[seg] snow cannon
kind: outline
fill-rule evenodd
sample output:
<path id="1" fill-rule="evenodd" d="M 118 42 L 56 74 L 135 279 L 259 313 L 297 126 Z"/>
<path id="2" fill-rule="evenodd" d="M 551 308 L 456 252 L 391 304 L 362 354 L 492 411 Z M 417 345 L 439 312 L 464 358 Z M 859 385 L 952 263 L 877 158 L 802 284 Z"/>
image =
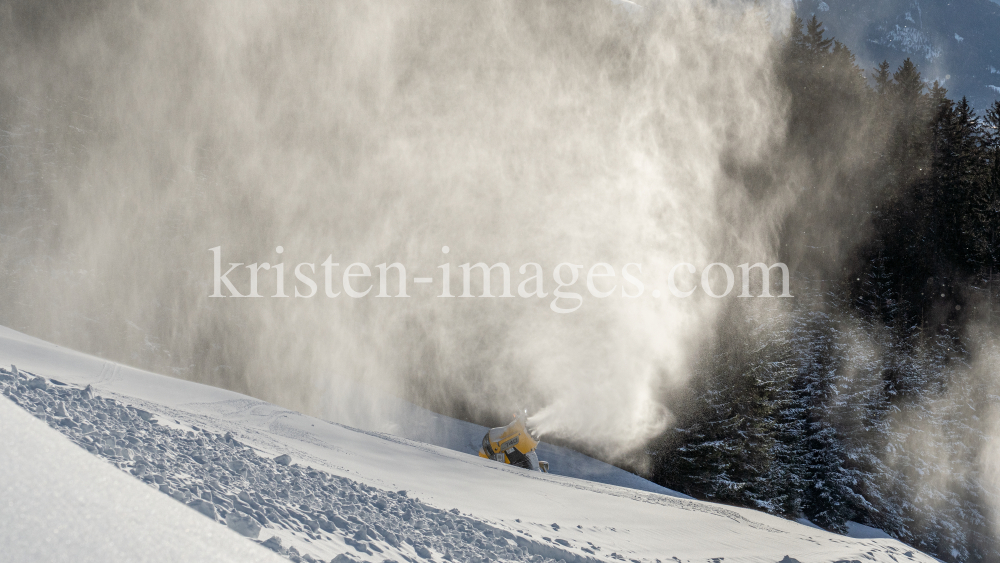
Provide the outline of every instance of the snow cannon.
<path id="1" fill-rule="evenodd" d="M 537 438 L 530 432 L 526 424 L 526 417 L 524 412 L 517 413 L 513 422 L 503 427 L 492 428 L 484 437 L 478 453 L 480 457 L 527 469 L 548 472 L 548 462 L 539 462 L 535 450 L 539 442 Z"/>

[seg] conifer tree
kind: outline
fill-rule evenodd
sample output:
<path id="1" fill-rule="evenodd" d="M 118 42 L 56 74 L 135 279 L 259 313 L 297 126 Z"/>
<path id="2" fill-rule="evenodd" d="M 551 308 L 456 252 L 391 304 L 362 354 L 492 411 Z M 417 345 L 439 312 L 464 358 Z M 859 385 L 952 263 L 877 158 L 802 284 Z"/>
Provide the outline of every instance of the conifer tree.
<path id="1" fill-rule="evenodd" d="M 822 56 L 830 51 L 834 44 L 834 39 L 825 37 L 825 31 L 817 17 L 814 14 L 806 25 L 806 31 L 803 38 L 807 53 L 812 57 L 812 63 L 821 60 Z"/>
<path id="2" fill-rule="evenodd" d="M 1000 101 L 996 101 L 985 113 L 982 123 L 979 177 L 973 189 L 964 235 L 971 241 L 971 259 L 977 267 L 979 280 L 986 290 L 987 322 L 991 324 L 997 319 L 992 318 L 993 305 L 997 302 L 999 288 L 994 280 L 1000 275 Z"/>
<path id="3" fill-rule="evenodd" d="M 837 380 L 841 357 L 839 352 L 836 322 L 829 313 L 813 309 L 796 316 L 794 328 L 796 347 L 797 373 L 792 385 L 797 409 L 802 419 L 801 456 L 799 471 L 803 482 L 801 505 L 803 515 L 821 527 L 841 533 L 846 533 L 846 523 L 854 514 L 853 506 L 859 504 L 861 500 L 852 490 L 858 479 L 847 466 L 847 454 L 844 448 L 843 440 L 834 423 L 833 417 Z"/>
<path id="4" fill-rule="evenodd" d="M 694 401 L 697 415 L 679 423 L 669 439 L 674 445 L 659 450 L 657 458 L 657 480 L 695 497 L 752 507 L 779 514 L 796 515 L 798 508 L 797 480 L 781 462 L 789 457 L 787 436 L 780 417 L 789 404 L 788 383 L 793 373 L 789 355 L 788 337 L 781 329 L 762 321 L 747 323 L 745 332 L 733 334 L 731 340 L 708 360 L 696 385 Z"/>
<path id="5" fill-rule="evenodd" d="M 875 92 L 881 96 L 888 93 L 891 86 L 891 79 L 890 66 L 888 62 L 884 60 L 876 69 L 872 76 L 875 82 Z"/>

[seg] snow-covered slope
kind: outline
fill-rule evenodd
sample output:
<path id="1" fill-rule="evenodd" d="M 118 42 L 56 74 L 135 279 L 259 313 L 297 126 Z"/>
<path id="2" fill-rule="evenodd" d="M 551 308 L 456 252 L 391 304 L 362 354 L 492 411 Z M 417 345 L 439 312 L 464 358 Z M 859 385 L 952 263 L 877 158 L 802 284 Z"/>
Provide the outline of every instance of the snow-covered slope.
<path id="1" fill-rule="evenodd" d="M 738 561 L 933 561 L 895 540 L 846 538 L 761 513 L 559 475 L 547 475 L 498 464 L 461 452 L 384 433 L 361 430 L 322 421 L 235 393 L 147 373 L 70 351 L 3 328 L 0 332 L 0 364 L 14 364 L 26 373 L 2 377 L 3 393 L 52 427 L 44 428 L 36 421 L 5 423 L 3 430 L 21 443 L 59 439 L 57 431 L 112 463 L 100 469 L 115 472 L 124 469 L 147 481 L 152 491 L 196 517 L 197 534 L 217 533 L 232 539 L 223 522 L 260 542 L 276 536 L 292 560 L 345 560 L 348 556 L 366 561 L 434 559 L 546 561 Z M 58 501 L 45 494 L 16 495 L 4 508 L 2 528 L 20 513 L 61 513 Z M 73 539 L 55 534 L 41 553 L 70 549 Z M 170 537 L 171 528 L 152 522 L 143 531 L 151 537 Z M 106 512 L 106 533 L 113 536 L 119 516 Z M 31 471 L 10 457 L 4 472 Z M 156 552 L 150 560 L 195 560 Z M 272 457 L 290 455 L 292 464 L 287 466 Z M 253 518 L 268 526 L 254 531 Z M 95 397 L 82 389 L 91 384 Z"/>
<path id="2" fill-rule="evenodd" d="M 282 562 L 281 558 L 220 526 L 206 526 L 205 518 L 168 497 L 150 489 L 135 479 L 82 450 L 8 400 L 0 399 L 0 558 L 3 562 L 102 563 L 113 561 L 129 561 Z"/>

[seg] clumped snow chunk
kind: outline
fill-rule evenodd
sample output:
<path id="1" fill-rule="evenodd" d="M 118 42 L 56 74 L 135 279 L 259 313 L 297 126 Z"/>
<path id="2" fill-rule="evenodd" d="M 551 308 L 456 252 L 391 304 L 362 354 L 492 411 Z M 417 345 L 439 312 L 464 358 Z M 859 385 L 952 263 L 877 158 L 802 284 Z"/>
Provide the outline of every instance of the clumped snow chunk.
<path id="1" fill-rule="evenodd" d="M 291 462 L 291 457 L 287 454 L 282 454 L 273 459 L 274 461 L 279 464 L 284 466 L 288 466 Z"/>
<path id="2" fill-rule="evenodd" d="M 260 523 L 248 516 L 239 512 L 233 511 L 226 514 L 226 523 L 229 528 L 246 537 L 255 539 L 259 536 L 261 529 Z"/>
<path id="3" fill-rule="evenodd" d="M 28 389 L 41 389 L 43 390 L 48 388 L 48 383 L 45 378 L 37 377 L 33 377 L 26 382 L 25 385 Z"/>
<path id="4" fill-rule="evenodd" d="M 196 499 L 187 505 L 213 520 L 217 520 L 217 515 L 215 505 L 203 499 Z"/>
<path id="5" fill-rule="evenodd" d="M 264 546 L 280 554 L 285 554 L 287 550 L 283 547 L 281 538 L 273 536 L 261 544 Z"/>

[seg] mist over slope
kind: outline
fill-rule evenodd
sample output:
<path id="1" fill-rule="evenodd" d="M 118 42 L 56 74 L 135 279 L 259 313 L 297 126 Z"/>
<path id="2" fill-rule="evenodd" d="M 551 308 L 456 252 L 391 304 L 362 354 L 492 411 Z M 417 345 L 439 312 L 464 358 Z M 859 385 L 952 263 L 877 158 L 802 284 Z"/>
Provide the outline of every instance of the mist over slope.
<path id="1" fill-rule="evenodd" d="M 792 205 L 784 185 L 747 186 L 722 165 L 757 161 L 783 133 L 783 99 L 772 70 L 776 31 L 788 17 L 781 4 L 750 9 L 741 2 L 669 2 L 638 11 L 600 0 L 571 6 L 536 2 L 315 4 L 266 2 L 45 4 L 11 1 L 0 10 L 5 53 L 0 70 L 0 120 L 4 124 L 2 294 L 0 321 L 54 341 L 252 395 L 311 413 L 372 413 L 379 408 L 340 390 L 356 379 L 448 414 L 498 425 L 514 407 L 531 409 L 542 432 L 580 441 L 610 457 L 636 450 L 672 420 L 660 397 L 684 385 L 699 349 L 711 343 L 721 301 L 699 294 L 689 299 L 654 299 L 674 263 L 775 262 L 776 226 Z M 350 263 L 402 263 L 410 276 L 436 275 L 433 289 L 410 284 L 411 298 L 325 296 L 322 262 L 338 262 L 337 280 Z M 439 299 L 445 261 L 451 265 L 451 288 L 462 288 L 461 263 L 509 263 L 516 289 L 528 263 L 539 263 L 546 281 L 536 297 Z M 213 299 L 213 247 L 222 263 L 284 264 L 286 298 Z M 553 314 L 554 267 L 562 263 L 612 266 L 611 298 L 590 298 L 585 269 L 571 287 L 588 298 L 574 314 Z M 298 263 L 310 263 L 319 294 L 307 300 L 293 295 L 308 290 L 291 272 Z M 640 264 L 646 292 L 632 299 L 639 288 L 622 277 L 628 263 Z M 260 295 L 277 294 L 275 270 L 260 270 Z M 242 266 L 230 276 L 243 296 L 250 292 L 249 272 Z M 503 282 L 494 271 L 494 296 Z"/>

